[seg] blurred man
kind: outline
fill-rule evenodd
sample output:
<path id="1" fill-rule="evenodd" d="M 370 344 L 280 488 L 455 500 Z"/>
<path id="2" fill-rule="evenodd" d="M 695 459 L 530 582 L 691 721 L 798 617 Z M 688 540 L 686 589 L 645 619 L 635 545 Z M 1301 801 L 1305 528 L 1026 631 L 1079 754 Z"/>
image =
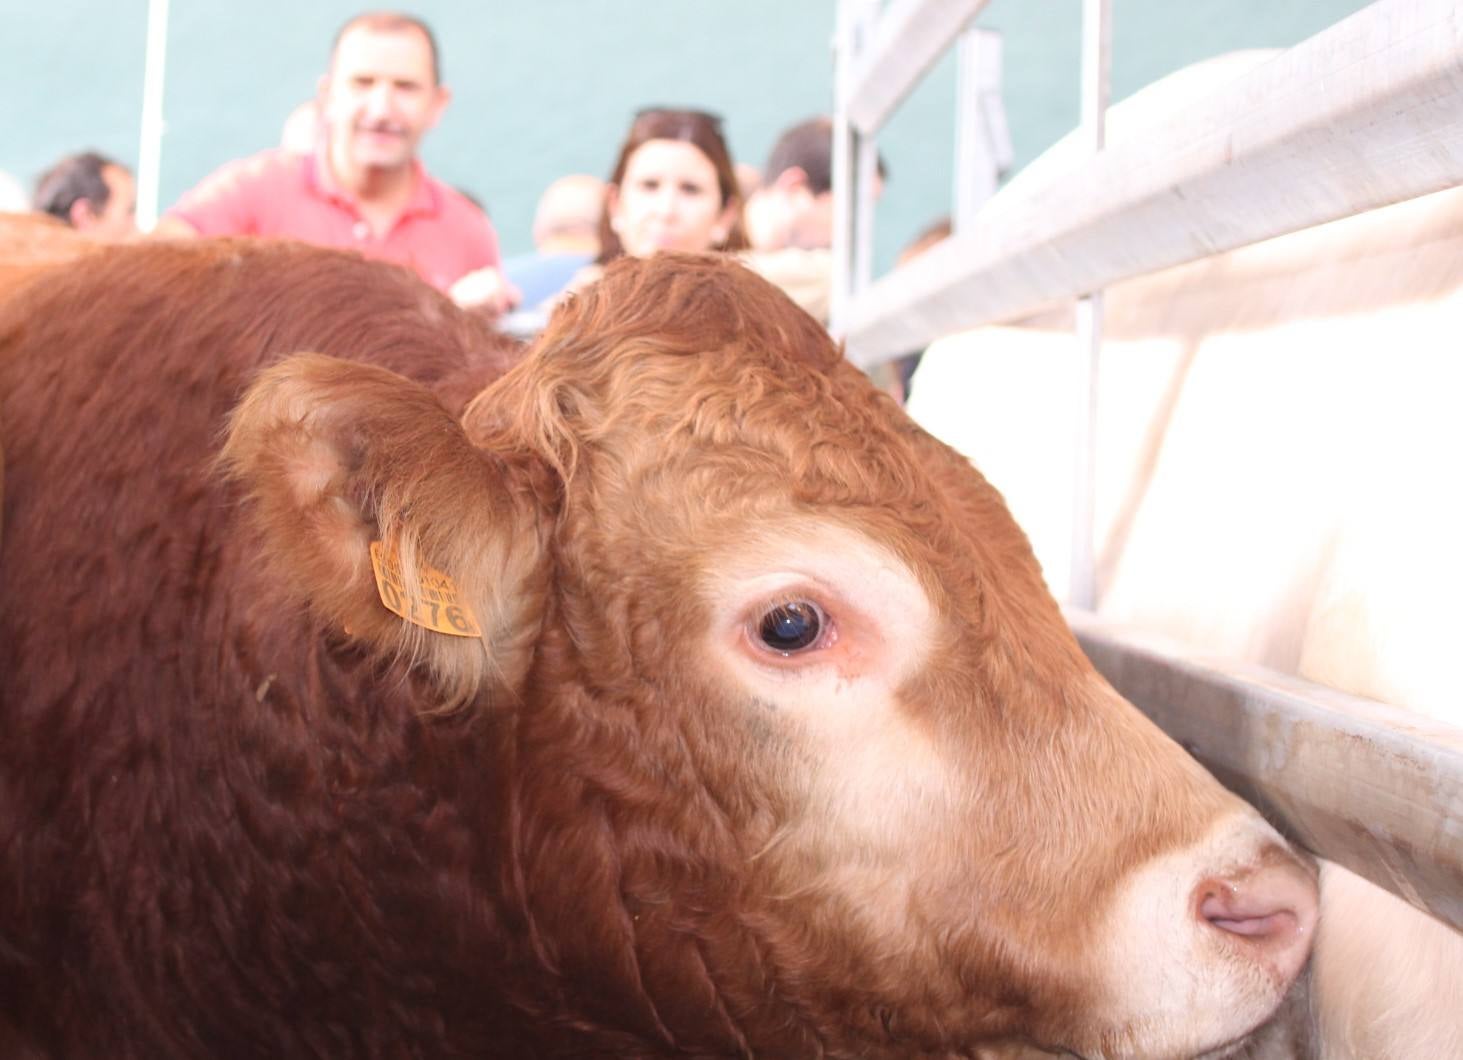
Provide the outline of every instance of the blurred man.
<path id="1" fill-rule="evenodd" d="M 158 235 L 254 235 L 290 237 L 330 246 L 356 249 L 366 256 L 405 265 L 464 304 L 479 305 L 496 314 L 512 306 L 516 295 L 502 279 L 497 235 L 484 213 L 459 192 L 429 175 L 417 156 L 422 137 L 439 121 L 451 98 L 441 81 L 438 48 L 429 27 L 419 19 L 394 13 L 367 13 L 349 20 L 336 36 L 328 72 L 320 79 L 317 101 L 321 129 L 315 150 L 303 155 L 279 148 L 227 165 L 182 198 L 158 224 Z"/>
<path id="2" fill-rule="evenodd" d="M 133 175 L 125 166 L 97 152 L 88 151 L 65 157 L 38 179 L 32 205 L 35 210 L 53 216 L 86 235 L 99 240 L 112 241 L 127 239 L 136 233 L 135 217 L 136 191 Z"/>
<path id="3" fill-rule="evenodd" d="M 775 143 L 762 175 L 762 186 L 749 197 L 746 208 L 748 234 L 754 250 L 765 251 L 796 247 L 807 249 L 829 247 L 832 237 L 832 122 L 827 117 L 815 117 L 786 129 Z"/>
<path id="4" fill-rule="evenodd" d="M 279 145 L 281 149 L 294 154 L 305 155 L 313 154 L 316 148 L 321 126 L 318 103 L 317 99 L 309 99 L 299 104 L 291 110 L 282 127 Z"/>
<path id="5" fill-rule="evenodd" d="M 782 289 L 792 300 L 826 326 L 828 320 L 832 290 L 833 259 L 831 251 L 834 221 L 832 180 L 833 120 L 821 115 L 788 127 L 779 137 L 769 155 L 760 188 L 747 199 L 744 219 L 752 249 L 742 256 L 745 263 Z M 892 362 L 877 366 L 869 373 L 876 383 L 901 402 L 905 392 L 898 365 Z M 881 195 L 887 171 L 881 155 L 877 159 L 874 194 Z"/>
<path id="6" fill-rule="evenodd" d="M 588 174 L 572 174 L 557 179 L 546 188 L 538 201 L 533 224 L 534 253 L 507 259 L 502 270 L 509 282 L 521 292 L 524 307 L 537 307 L 561 293 L 577 272 L 595 259 L 600 249 L 598 232 L 605 194 L 604 181 Z"/>
<path id="7" fill-rule="evenodd" d="M 762 185 L 762 173 L 757 167 L 749 163 L 739 162 L 734 164 L 734 171 L 737 178 L 740 196 L 744 204 Z"/>
<path id="8" fill-rule="evenodd" d="M 826 324 L 831 290 L 833 213 L 832 168 L 833 126 L 828 117 L 814 117 L 785 129 L 774 145 L 762 175 L 762 185 L 748 197 L 744 212 L 746 228 L 753 249 L 744 255 L 745 262 L 784 290 L 799 305 Z M 885 164 L 879 159 L 875 195 L 882 191 Z"/>

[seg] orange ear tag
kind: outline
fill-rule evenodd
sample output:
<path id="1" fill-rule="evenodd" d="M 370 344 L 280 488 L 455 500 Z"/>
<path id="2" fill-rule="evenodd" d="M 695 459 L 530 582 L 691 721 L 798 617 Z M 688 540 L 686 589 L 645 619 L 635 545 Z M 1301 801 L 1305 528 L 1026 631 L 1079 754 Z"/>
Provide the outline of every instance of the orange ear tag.
<path id="1" fill-rule="evenodd" d="M 420 597 L 408 594 L 396 554 L 387 554 L 379 540 L 370 543 L 370 554 L 380 600 L 387 609 L 414 624 L 446 635 L 481 638 L 481 630 L 469 606 L 461 598 L 458 588 L 451 577 L 430 567 L 424 568 L 419 573 Z"/>

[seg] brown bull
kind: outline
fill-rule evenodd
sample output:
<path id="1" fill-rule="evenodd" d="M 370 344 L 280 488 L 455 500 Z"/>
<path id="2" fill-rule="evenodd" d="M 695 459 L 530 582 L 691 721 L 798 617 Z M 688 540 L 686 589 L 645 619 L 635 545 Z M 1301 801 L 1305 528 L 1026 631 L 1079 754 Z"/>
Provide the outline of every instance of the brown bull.
<path id="1" fill-rule="evenodd" d="M 108 251 L 51 275 L 0 311 L 0 414 L 10 471 L 0 572 L 0 992 L 16 1038 L 46 1056 L 998 1056 L 1040 1047 L 1098 1057 L 1175 1058 L 1223 1048 L 1269 1017 L 1303 964 L 1315 915 L 1314 878 L 1272 831 L 1100 681 L 1073 642 L 999 496 L 959 458 L 924 434 L 847 363 L 811 319 L 741 267 L 683 255 L 624 261 L 562 309 L 527 357 L 460 410 L 464 395 L 511 357 L 443 299 L 396 270 L 306 248 L 224 244 Z"/>
<path id="2" fill-rule="evenodd" d="M 40 270 L 53 265 L 68 262 L 103 246 L 48 214 L 32 213 L 21 214 L 0 212 L 0 298 Z"/>

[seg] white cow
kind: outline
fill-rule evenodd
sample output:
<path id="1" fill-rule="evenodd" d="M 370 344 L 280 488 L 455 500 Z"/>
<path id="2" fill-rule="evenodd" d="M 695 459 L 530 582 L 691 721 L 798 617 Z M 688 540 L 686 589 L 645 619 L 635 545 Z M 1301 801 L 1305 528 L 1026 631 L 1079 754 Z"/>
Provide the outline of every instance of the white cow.
<path id="1" fill-rule="evenodd" d="M 1457 486 L 1463 441 L 1463 188 L 1403 203 L 1119 285 L 1108 292 L 1098 405 L 1097 528 L 1100 615 L 1177 637 L 1211 652 L 1265 665 L 1428 715 L 1446 724 L 1441 738 L 1463 746 L 1463 674 L 1454 661 L 1463 586 L 1463 499 Z M 1005 495 L 1059 597 L 1067 588 L 1077 350 L 1068 315 L 1057 313 L 1016 326 L 982 328 L 934 343 L 916 375 L 908 410 L 922 425 L 969 456 Z M 1325 866 L 1323 913 L 1314 966 L 1313 1004 L 1324 1060 L 1412 1060 L 1463 1056 L 1463 936 L 1342 868 Z M 1116 138 L 1193 91 L 1265 58 L 1248 52 L 1135 98 L 1114 111 Z"/>

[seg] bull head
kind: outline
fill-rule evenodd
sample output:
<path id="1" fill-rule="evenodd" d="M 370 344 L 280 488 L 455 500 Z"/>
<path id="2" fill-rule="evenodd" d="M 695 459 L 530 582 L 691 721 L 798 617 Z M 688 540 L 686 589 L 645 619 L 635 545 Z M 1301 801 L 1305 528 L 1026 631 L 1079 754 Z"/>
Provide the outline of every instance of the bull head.
<path id="1" fill-rule="evenodd" d="M 360 640 L 422 661 L 452 702 L 514 714 L 513 826 L 501 849 L 514 917 L 531 926 L 534 945 L 512 958 L 524 1016 L 563 1029 L 565 1049 L 802 1055 L 943 1055 L 1032 1046 L 1095 1057 L 1172 1058 L 1224 1049 L 1269 1016 L 1303 965 L 1315 916 L 1314 878 L 1270 829 L 1109 688 L 1083 659 L 999 495 L 960 458 L 926 436 L 846 362 L 817 325 L 750 272 L 714 259 L 668 255 L 622 262 L 558 312 L 530 355 L 452 421 L 427 392 L 380 370 L 303 356 L 265 373 L 236 414 L 225 459 L 252 488 L 268 540 L 302 599 Z M 369 556 L 373 540 L 394 546 L 403 570 L 441 569 L 483 622 L 480 640 L 428 634 L 380 605 Z"/>

